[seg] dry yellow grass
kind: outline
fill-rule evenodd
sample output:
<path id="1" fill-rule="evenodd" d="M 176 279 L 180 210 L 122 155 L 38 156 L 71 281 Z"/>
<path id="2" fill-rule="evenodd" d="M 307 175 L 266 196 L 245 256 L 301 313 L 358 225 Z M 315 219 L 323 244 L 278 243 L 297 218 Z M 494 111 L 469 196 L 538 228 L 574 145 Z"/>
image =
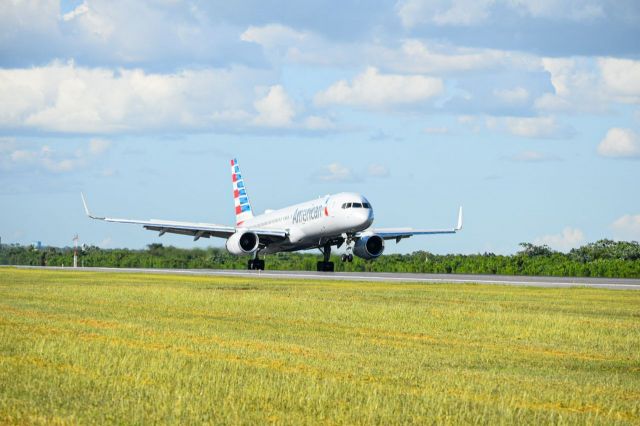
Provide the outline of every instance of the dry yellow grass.
<path id="1" fill-rule="evenodd" d="M 235 424 L 240 423 L 382 424 L 405 423 L 640 423 L 640 292 L 585 289 L 548 289 L 498 286 L 359 283 L 121 274 L 30 271 L 1 268 L 0 273 L 0 423 L 40 424 L 113 423 Z"/>

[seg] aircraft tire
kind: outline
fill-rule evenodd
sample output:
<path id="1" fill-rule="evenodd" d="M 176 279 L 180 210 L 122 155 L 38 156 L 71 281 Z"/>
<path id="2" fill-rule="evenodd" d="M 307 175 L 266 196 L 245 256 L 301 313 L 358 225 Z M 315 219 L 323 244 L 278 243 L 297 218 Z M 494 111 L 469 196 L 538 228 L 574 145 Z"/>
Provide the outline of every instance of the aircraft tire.
<path id="1" fill-rule="evenodd" d="M 252 259 L 248 260 L 248 269 L 251 270 L 264 270 L 265 268 L 265 261 L 262 259 Z"/>
<path id="2" fill-rule="evenodd" d="M 333 262 L 328 262 L 320 261 L 318 262 L 317 263 L 317 271 L 320 272 L 334 272 L 335 268 L 335 266 Z"/>

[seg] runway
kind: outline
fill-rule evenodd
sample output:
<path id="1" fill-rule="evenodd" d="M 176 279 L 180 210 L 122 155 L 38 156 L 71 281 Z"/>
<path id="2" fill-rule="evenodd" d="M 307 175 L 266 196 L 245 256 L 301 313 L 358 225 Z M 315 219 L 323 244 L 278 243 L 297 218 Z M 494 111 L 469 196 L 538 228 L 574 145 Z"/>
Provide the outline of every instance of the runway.
<path id="1" fill-rule="evenodd" d="M 22 266 L 16 266 L 17 268 L 73 271 L 127 273 L 162 274 L 168 274 L 202 276 L 226 276 L 252 278 L 308 279 L 351 281 L 386 282 L 448 283 L 459 284 L 484 284 L 558 288 L 581 287 L 621 290 L 640 290 L 640 279 L 599 278 L 565 277 L 542 277 L 520 276 L 440 274 L 394 273 L 368 272 L 337 272 L 333 273 L 305 271 L 268 271 L 193 269 L 149 269 L 127 268 L 73 268 Z"/>

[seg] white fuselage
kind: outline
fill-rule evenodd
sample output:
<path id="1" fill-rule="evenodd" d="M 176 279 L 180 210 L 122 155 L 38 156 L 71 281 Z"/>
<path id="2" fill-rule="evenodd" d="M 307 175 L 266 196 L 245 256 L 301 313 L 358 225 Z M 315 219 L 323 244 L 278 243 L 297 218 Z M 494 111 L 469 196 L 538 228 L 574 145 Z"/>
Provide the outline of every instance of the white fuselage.
<path id="1" fill-rule="evenodd" d="M 245 221 L 239 228 L 245 227 L 255 229 L 288 229 L 289 237 L 284 241 L 271 244 L 261 253 L 271 253 L 282 251 L 302 250 L 306 248 L 315 247 L 342 235 L 362 231 L 370 227 L 374 219 L 373 211 L 368 201 L 362 195 L 355 193 L 341 193 L 330 195 L 281 209 L 268 212 Z"/>

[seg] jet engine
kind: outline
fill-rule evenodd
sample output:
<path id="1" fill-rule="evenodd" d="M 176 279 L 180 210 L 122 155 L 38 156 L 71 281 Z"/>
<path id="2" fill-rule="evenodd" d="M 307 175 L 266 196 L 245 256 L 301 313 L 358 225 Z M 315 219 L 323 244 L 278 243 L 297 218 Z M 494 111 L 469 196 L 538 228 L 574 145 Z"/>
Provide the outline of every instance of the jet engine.
<path id="1" fill-rule="evenodd" d="M 355 244 L 353 250 L 354 254 L 362 258 L 367 260 L 374 259 L 378 257 L 383 253 L 384 249 L 384 242 L 383 238 L 375 234 L 371 234 L 362 236 Z"/>
<path id="2" fill-rule="evenodd" d="M 226 249 L 232 254 L 236 255 L 240 255 L 249 254 L 254 252 L 258 249 L 259 243 L 259 239 L 258 235 L 252 232 L 243 231 L 239 231 L 231 235 L 227 240 L 226 245 Z"/>

